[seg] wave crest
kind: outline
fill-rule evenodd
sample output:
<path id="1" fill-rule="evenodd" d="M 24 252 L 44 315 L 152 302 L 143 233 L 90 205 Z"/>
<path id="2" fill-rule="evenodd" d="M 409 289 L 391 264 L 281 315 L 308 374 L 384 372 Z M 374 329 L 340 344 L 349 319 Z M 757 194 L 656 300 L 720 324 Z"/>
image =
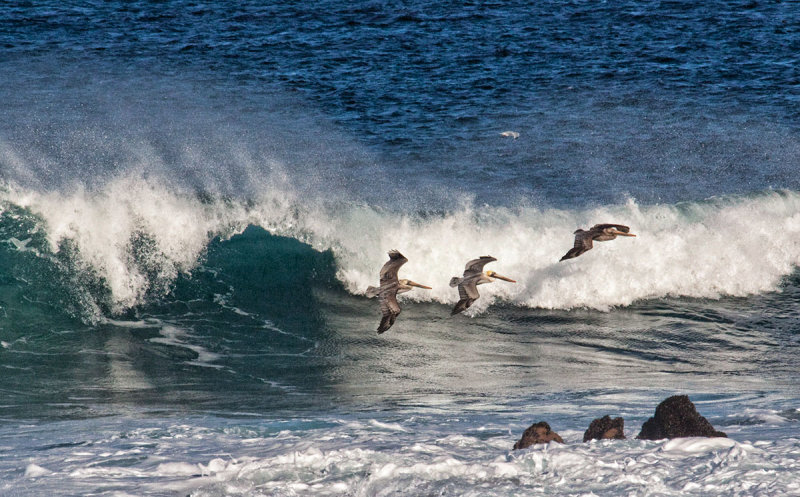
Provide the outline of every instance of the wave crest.
<path id="1" fill-rule="evenodd" d="M 285 196 L 285 191 L 244 201 L 202 196 L 189 191 L 177 192 L 156 182 L 128 176 L 111 182 L 97 192 L 78 189 L 68 193 L 39 193 L 6 186 L 2 191 L 2 203 L 28 209 L 40 218 L 50 253 L 58 254 L 68 241 L 86 268 L 100 277 L 109 291 L 111 313 L 118 313 L 146 301 L 149 294 L 165 294 L 178 276 L 189 273 L 201 263 L 211 240 L 230 237 L 255 224 L 274 234 L 293 237 L 320 251 L 331 250 L 335 257 L 337 278 L 350 293 L 361 294 L 374 283 L 389 249 L 397 248 L 410 260 L 401 270 L 401 276 L 432 286 L 434 290 L 409 292 L 405 299 L 453 304 L 459 297 L 447 284 L 451 277 L 460 275 L 467 260 L 487 254 L 499 259 L 488 267 L 517 280 L 517 284 L 498 282 L 480 287 L 482 295 L 470 312 L 479 313 L 498 300 L 530 308 L 566 309 L 584 307 L 605 310 L 639 300 L 672 296 L 715 298 L 725 295 L 742 296 L 780 289 L 781 280 L 800 264 L 800 193 L 789 191 L 769 191 L 744 197 L 736 196 L 670 205 L 639 205 L 635 201 L 583 210 L 481 207 L 466 202 L 459 208 L 445 213 L 398 213 L 361 204 L 340 202 L 330 206 Z M 574 229 L 603 222 L 627 224 L 639 236 L 600 243 L 579 258 L 557 262 L 572 245 Z"/>

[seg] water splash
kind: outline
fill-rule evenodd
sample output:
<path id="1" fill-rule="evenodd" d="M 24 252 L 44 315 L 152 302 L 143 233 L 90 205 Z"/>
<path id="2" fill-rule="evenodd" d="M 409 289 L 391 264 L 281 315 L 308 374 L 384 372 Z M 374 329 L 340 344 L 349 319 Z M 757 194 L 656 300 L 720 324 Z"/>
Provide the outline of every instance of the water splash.
<path id="1" fill-rule="evenodd" d="M 498 258 L 489 268 L 518 280 L 517 284 L 501 282 L 479 287 L 483 296 L 470 312 L 479 314 L 496 300 L 531 308 L 566 309 L 584 307 L 604 310 L 643 299 L 678 296 L 714 299 L 724 295 L 739 296 L 779 290 L 782 281 L 800 262 L 800 194 L 790 191 L 769 191 L 747 196 L 732 196 L 672 205 L 640 205 L 635 201 L 583 210 L 490 207 L 464 202 L 459 209 L 437 213 L 400 213 L 355 203 L 306 200 L 266 190 L 261 197 L 243 201 L 197 195 L 134 176 L 124 176 L 91 193 L 79 187 L 68 193 L 39 192 L 10 187 L 3 190 L 3 203 L 28 209 L 39 217 L 51 254 L 72 246 L 84 270 L 98 274 L 110 292 L 112 314 L 141 303 L 151 294 L 164 294 L 179 275 L 188 274 L 201 263 L 209 243 L 216 238 L 226 239 L 255 224 L 274 234 L 293 237 L 320 251 L 331 250 L 337 263 L 337 278 L 350 293 L 361 294 L 374 283 L 389 249 L 398 248 L 409 260 L 400 274 L 434 287 L 430 292 L 411 292 L 402 298 L 453 304 L 458 294 L 446 284 L 452 276 L 460 275 L 467 260 L 486 254 Z M 572 230 L 604 221 L 628 224 L 639 237 L 594 244 L 596 248 L 576 259 L 557 262 L 573 243 Z"/>

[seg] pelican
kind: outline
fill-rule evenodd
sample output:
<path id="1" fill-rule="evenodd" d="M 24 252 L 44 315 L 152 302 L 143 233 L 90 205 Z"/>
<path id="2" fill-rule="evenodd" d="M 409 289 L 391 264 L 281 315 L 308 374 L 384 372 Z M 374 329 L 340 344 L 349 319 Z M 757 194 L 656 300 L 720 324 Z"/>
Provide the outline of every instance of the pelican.
<path id="1" fill-rule="evenodd" d="M 460 299 L 453 309 L 450 315 L 454 315 L 462 312 L 471 306 L 474 301 L 478 299 L 480 295 L 477 289 L 477 285 L 494 282 L 495 278 L 510 282 L 516 283 L 516 281 L 498 274 L 493 271 L 482 272 L 484 267 L 487 263 L 498 260 L 490 256 L 481 256 L 480 258 L 469 261 L 466 265 L 462 278 L 454 277 L 450 280 L 450 287 L 458 287 Z"/>
<path id="2" fill-rule="evenodd" d="M 509 131 L 504 131 L 500 133 L 501 136 L 513 138 L 515 140 L 520 137 L 520 133 L 515 131 Z"/>
<path id="3" fill-rule="evenodd" d="M 382 315 L 382 319 L 377 331 L 379 335 L 389 329 L 394 323 L 401 311 L 396 298 L 396 294 L 410 291 L 414 287 L 428 289 L 432 288 L 406 279 L 398 279 L 398 269 L 409 260 L 396 250 L 392 250 L 388 252 L 389 260 L 385 263 L 380 272 L 380 287 L 369 286 L 366 291 L 366 296 L 370 298 L 375 297 L 379 297 Z"/>
<path id="4" fill-rule="evenodd" d="M 575 236 L 574 247 L 567 252 L 560 260 L 561 261 L 579 256 L 593 248 L 593 241 L 606 241 L 615 239 L 618 235 L 623 236 L 635 237 L 636 235 L 629 232 L 630 228 L 626 226 L 617 224 L 596 224 L 588 230 L 579 229 L 574 232 Z"/>

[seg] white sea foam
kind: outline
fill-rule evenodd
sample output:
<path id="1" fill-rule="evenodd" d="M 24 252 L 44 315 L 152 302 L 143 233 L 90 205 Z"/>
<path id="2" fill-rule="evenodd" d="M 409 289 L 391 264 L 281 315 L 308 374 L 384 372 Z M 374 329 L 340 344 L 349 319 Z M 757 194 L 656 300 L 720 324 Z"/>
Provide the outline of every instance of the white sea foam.
<path id="1" fill-rule="evenodd" d="M 399 431 L 403 432 L 408 431 L 403 427 L 396 423 L 385 423 L 375 420 L 370 420 L 370 425 L 377 429 L 389 431 Z"/>
<path id="2" fill-rule="evenodd" d="M 167 463 L 163 463 L 158 465 L 156 472 L 162 475 L 191 476 L 199 474 L 202 468 L 198 465 L 179 462 L 171 462 Z"/>
<path id="3" fill-rule="evenodd" d="M 26 467 L 24 475 L 28 478 L 35 478 L 51 474 L 51 471 L 38 465 L 31 463 Z"/>
<path id="4" fill-rule="evenodd" d="M 171 325 L 164 324 L 159 330 L 161 336 L 148 339 L 150 342 L 163 344 L 187 349 L 193 352 L 197 355 L 196 359 L 191 361 L 187 361 L 188 364 L 199 366 L 215 368 L 224 368 L 221 365 L 213 364 L 220 356 L 199 345 L 188 343 L 187 339 L 192 337 L 187 331 Z"/>
<path id="5" fill-rule="evenodd" d="M 707 452 L 714 450 L 727 449 L 737 446 L 736 442 L 728 438 L 721 438 L 689 437 L 670 440 L 663 444 L 662 450 L 666 452 L 696 453 Z M 753 446 L 738 444 L 742 449 L 752 450 Z"/>
<path id="6" fill-rule="evenodd" d="M 15 249 L 21 252 L 32 251 L 33 249 L 28 248 L 27 245 L 31 240 L 31 238 L 27 238 L 24 240 L 19 240 L 14 237 L 10 237 L 7 241 L 13 245 Z"/>
<path id="7" fill-rule="evenodd" d="M 10 478 L 0 484 L 0 492 L 10 488 L 20 489 L 19 495 L 82 494 L 90 487 L 96 494 L 122 490 L 134 495 L 161 494 L 215 497 L 226 495 L 392 496 L 409 495 L 464 495 L 498 497 L 537 495 L 571 496 L 578 495 L 756 495 L 764 497 L 799 495 L 800 450 L 794 426 L 766 432 L 757 426 L 728 427 L 733 438 L 692 438 L 656 441 L 606 440 L 582 443 L 580 430 L 562 430 L 566 444 L 549 443 L 518 451 L 509 450 L 516 437 L 505 432 L 509 426 L 502 420 L 477 437 L 454 426 L 450 415 L 422 422 L 396 419 L 327 419 L 323 426 L 295 425 L 290 420 L 278 431 L 255 424 L 233 427 L 234 420 L 203 417 L 178 423 L 174 418 L 114 419 L 61 423 L 26 428 L 64 442 L 45 451 L 24 445 L 31 436 L 17 427 L 2 432 L 6 444 L 19 444 L 0 465 Z M 89 441 L 92 450 L 77 450 L 71 440 Z M 523 426 L 512 428 L 517 435 Z"/>
<path id="8" fill-rule="evenodd" d="M 732 197 L 675 205 L 639 205 L 636 201 L 584 210 L 546 210 L 524 207 L 514 209 L 464 204 L 461 208 L 439 215 L 389 212 L 363 205 L 340 203 L 323 207 L 313 200 L 300 202 L 290 196 L 266 194 L 248 203 L 233 201 L 204 202 L 188 192 L 176 192 L 157 182 L 128 176 L 109 183 L 99 191 L 88 192 L 78 188 L 70 193 L 42 193 L 7 187 L 3 194 L 5 200 L 30 209 L 42 217 L 51 251 L 58 251 L 64 239 L 74 242 L 84 263 L 106 280 L 117 312 L 142 301 L 147 291 L 160 284 L 166 288 L 175 277 L 196 267 L 213 237 L 228 238 L 254 223 L 277 235 L 292 236 L 320 250 L 332 250 L 338 266 L 338 277 L 350 292 L 361 295 L 369 285 L 377 284 L 377 275 L 389 249 L 399 249 L 409 260 L 400 275 L 433 287 L 433 291 L 414 290 L 401 298 L 453 304 L 459 297 L 446 282 L 462 273 L 466 260 L 489 254 L 499 259 L 486 267 L 517 280 L 516 284 L 500 281 L 480 287 L 482 296 L 469 312 L 478 314 L 497 299 L 528 307 L 563 309 L 582 307 L 601 309 L 627 305 L 639 299 L 679 296 L 714 298 L 724 295 L 741 296 L 780 289 L 781 279 L 792 273 L 800 262 L 800 194 L 793 192 L 768 192 L 745 197 Z M 559 263 L 560 257 L 572 246 L 574 229 L 604 222 L 627 224 L 639 236 L 595 244 L 594 249 L 577 258 Z M 130 244 L 140 232 L 153 242 L 148 252 L 136 259 Z M 156 268 L 157 283 L 147 273 Z"/>
<path id="9" fill-rule="evenodd" d="M 590 307 L 600 309 L 629 304 L 638 299 L 678 296 L 716 298 L 722 295 L 741 296 L 779 289 L 781 281 L 800 264 L 800 195 L 787 192 L 773 192 L 746 198 L 732 198 L 680 205 L 639 206 L 636 202 L 581 211 L 485 208 L 479 209 L 469 206 L 450 214 L 422 219 L 411 216 L 363 215 L 356 221 L 328 222 L 321 239 L 340 237 L 334 244 L 340 268 L 339 276 L 352 293 L 363 293 L 367 286 L 377 281 L 377 270 L 386 260 L 385 250 L 396 247 L 410 260 L 401 270 L 401 276 L 435 287 L 432 291 L 410 291 L 405 298 L 453 303 L 458 294 L 445 283 L 453 276 L 461 274 L 466 261 L 481 255 L 492 255 L 499 260 L 486 267 L 517 280 L 517 285 L 501 281 L 480 287 L 483 297 L 475 305 L 477 313 L 497 298 L 528 307 L 559 308 Z M 624 238 L 596 244 L 594 249 L 578 258 L 558 263 L 559 259 L 573 244 L 572 230 L 603 222 L 629 224 L 638 238 Z"/>
<path id="10" fill-rule="evenodd" d="M 229 233 L 237 228 L 228 225 L 224 210 L 208 207 L 192 196 L 171 194 L 163 187 L 155 183 L 139 179 L 123 178 L 109 184 L 101 191 L 88 192 L 79 187 L 68 193 L 11 190 L 7 192 L 12 202 L 20 206 L 29 208 L 43 218 L 51 252 L 59 252 L 62 241 L 69 240 L 76 245 L 84 262 L 104 278 L 112 294 L 116 310 L 122 310 L 140 301 L 150 284 L 142 268 L 132 260 L 131 243 L 136 233 L 144 233 L 155 242 L 155 249 L 146 256 L 145 264 L 156 269 L 165 282 L 174 279 L 178 273 L 192 269 L 204 251 L 211 235 Z"/>
<path id="11" fill-rule="evenodd" d="M 792 474 L 798 467 L 797 454 L 781 456 L 779 443 L 769 443 L 767 450 L 725 439 L 680 439 L 658 442 L 605 442 L 589 444 L 572 443 L 567 445 L 552 443 L 521 451 L 509 452 L 493 449 L 491 444 L 475 439 L 466 445 L 446 439 L 389 450 L 354 446 L 326 449 L 315 447 L 277 453 L 267 457 L 218 458 L 199 464 L 203 476 L 167 484 L 172 491 L 193 491 L 195 496 L 214 496 L 231 494 L 270 495 L 300 490 L 304 495 L 383 495 L 436 494 L 447 491 L 461 495 L 528 495 L 535 491 L 553 495 L 639 494 L 653 492 L 663 495 L 786 495 L 798 490 Z M 192 465 L 175 463 L 188 475 Z M 175 472 L 160 468 L 160 476 L 173 476 Z"/>

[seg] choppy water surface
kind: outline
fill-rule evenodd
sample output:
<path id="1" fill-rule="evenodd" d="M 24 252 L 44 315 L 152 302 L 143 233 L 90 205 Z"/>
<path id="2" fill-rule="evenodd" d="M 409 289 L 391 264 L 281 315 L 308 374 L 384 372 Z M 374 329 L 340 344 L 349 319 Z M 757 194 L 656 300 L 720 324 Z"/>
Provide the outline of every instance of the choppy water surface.
<path id="1" fill-rule="evenodd" d="M 686 4 L 681 2 L 440 4 L 172 2 L 7 3 L 0 6 L 0 242 L 0 492 L 4 495 L 587 495 L 798 495 L 798 313 L 800 242 L 797 114 L 798 26 L 792 2 Z M 685 393 L 728 439 L 645 442 L 632 440 L 661 399 Z M 378 303 L 363 296 L 392 248 L 409 257 L 400 274 L 433 287 L 402 296 L 403 311 L 391 331 L 378 336 Z M 481 286 L 481 298 L 465 315 L 448 316 L 458 294 L 446 284 L 471 259 L 488 253 L 499 259 L 488 267 L 518 281 Z M 575 260 L 557 262 L 572 245 L 573 229 L 603 222 L 628 224 L 637 237 L 602 243 Z M 628 441 L 581 443 L 590 420 L 606 414 L 625 417 Z M 568 443 L 509 451 L 528 424 L 545 419 Z"/>

